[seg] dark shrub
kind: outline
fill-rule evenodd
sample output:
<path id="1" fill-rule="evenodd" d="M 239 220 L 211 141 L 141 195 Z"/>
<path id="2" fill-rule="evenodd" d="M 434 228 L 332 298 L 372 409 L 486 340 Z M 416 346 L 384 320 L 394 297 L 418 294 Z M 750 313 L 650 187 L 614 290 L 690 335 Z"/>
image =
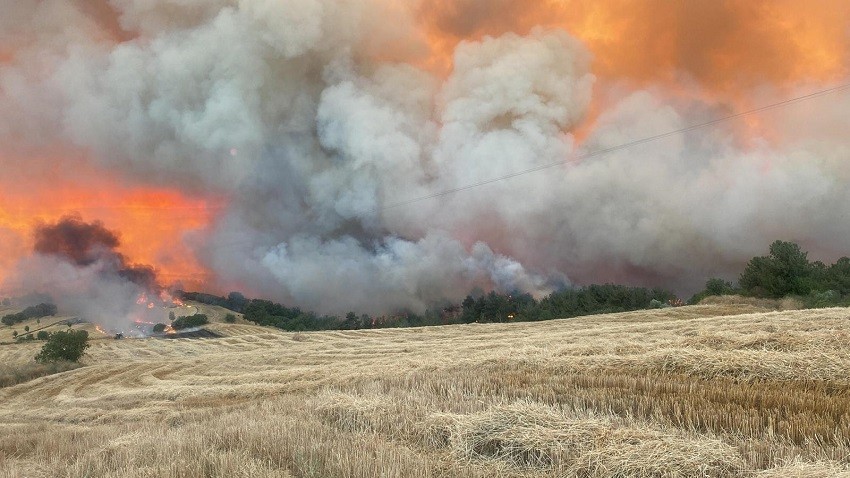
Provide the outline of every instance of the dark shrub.
<path id="1" fill-rule="evenodd" d="M 75 362 L 79 360 L 89 346 L 88 339 L 88 332 L 81 330 L 71 330 L 67 331 L 59 331 L 51 334 L 41 351 L 35 357 L 37 361 L 42 362 L 66 361 Z"/>
<path id="2" fill-rule="evenodd" d="M 198 327 L 209 323 L 208 317 L 204 314 L 196 314 L 191 316 L 186 316 L 175 319 L 172 325 L 175 330 Z"/>

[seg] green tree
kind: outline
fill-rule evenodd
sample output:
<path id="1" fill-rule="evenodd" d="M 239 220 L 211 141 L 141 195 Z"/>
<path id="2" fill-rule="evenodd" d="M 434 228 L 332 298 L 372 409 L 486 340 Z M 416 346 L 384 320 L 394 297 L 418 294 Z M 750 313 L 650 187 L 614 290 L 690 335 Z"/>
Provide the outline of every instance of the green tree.
<path id="1" fill-rule="evenodd" d="M 230 313 L 229 313 L 225 315 L 224 319 L 226 323 L 235 323 L 237 319 L 237 318 L 234 314 Z"/>
<path id="2" fill-rule="evenodd" d="M 833 264 L 827 268 L 825 281 L 827 286 L 825 288 L 830 290 L 834 290 L 843 295 L 850 294 L 850 258 L 846 257 L 842 257 Z"/>
<path id="3" fill-rule="evenodd" d="M 814 268 L 807 258 L 807 253 L 801 250 L 799 245 L 791 242 L 775 241 L 770 247 L 770 252 L 768 256 L 755 257 L 750 261 L 739 279 L 739 284 L 744 291 L 751 295 L 780 298 L 790 294 L 807 295 L 812 289 L 814 272 Z"/>
<path id="4" fill-rule="evenodd" d="M 24 331 L 28 333 L 30 331 L 30 327 L 27 325 L 25 326 L 24 327 Z"/>
<path id="5" fill-rule="evenodd" d="M 166 325 L 161 323 L 158 323 L 153 326 L 152 332 L 157 333 L 161 333 L 165 331 L 166 327 Z"/>
<path id="6" fill-rule="evenodd" d="M 172 326 L 175 330 L 179 330 L 198 327 L 205 325 L 209 323 L 208 317 L 204 314 L 197 314 L 190 316 L 185 316 L 177 318 L 172 324 Z"/>
<path id="7" fill-rule="evenodd" d="M 342 325 L 342 329 L 355 330 L 360 329 L 360 321 L 357 316 L 354 312 L 348 312 Z"/>
<path id="8" fill-rule="evenodd" d="M 718 278 L 711 278 L 706 282 L 705 287 L 705 291 L 708 295 L 712 295 L 717 296 L 730 294 L 734 292 L 734 288 L 731 283 Z"/>
<path id="9" fill-rule="evenodd" d="M 79 360 L 85 352 L 89 345 L 88 341 L 89 337 L 87 332 L 83 330 L 72 330 L 70 331 L 59 331 L 51 334 L 49 338 L 35 358 L 40 362 L 68 361 L 75 362 Z"/>
<path id="10" fill-rule="evenodd" d="M 36 338 L 39 340 L 46 340 L 48 339 L 50 335 L 47 331 L 41 330 L 36 334 Z"/>

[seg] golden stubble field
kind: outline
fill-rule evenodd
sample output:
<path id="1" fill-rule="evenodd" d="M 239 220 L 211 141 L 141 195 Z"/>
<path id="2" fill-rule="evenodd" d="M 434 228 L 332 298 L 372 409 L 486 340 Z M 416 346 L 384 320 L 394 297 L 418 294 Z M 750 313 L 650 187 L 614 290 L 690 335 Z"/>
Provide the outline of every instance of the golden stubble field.
<path id="1" fill-rule="evenodd" d="M 754 305 L 717 304 L 535 323 L 294 334 L 245 324 L 214 324 L 209 327 L 225 337 L 214 339 L 93 340 L 84 367 L 0 389 L 0 476 L 13 477 L 376 477 L 519 477 L 524 476 L 593 477 L 805 477 L 850 476 L 850 309 L 768 312 Z M 0 345 L 0 358 L 7 367 L 30 362 L 40 344 Z"/>

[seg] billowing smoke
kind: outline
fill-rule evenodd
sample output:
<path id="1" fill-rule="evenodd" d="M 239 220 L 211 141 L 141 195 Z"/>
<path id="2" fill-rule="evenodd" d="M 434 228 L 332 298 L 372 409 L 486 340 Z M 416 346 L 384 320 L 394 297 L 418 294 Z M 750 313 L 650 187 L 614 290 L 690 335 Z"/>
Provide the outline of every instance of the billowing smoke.
<path id="1" fill-rule="evenodd" d="M 68 216 L 53 224 L 40 224 L 35 231 L 33 254 L 18 263 L 24 289 L 47 295 L 57 304 L 63 314 L 75 315 L 117 331 L 128 331 L 132 321 L 145 319 L 149 305 L 153 299 L 159 306 L 161 290 L 154 269 L 145 265 L 129 264 L 125 256 L 116 250 L 120 243 L 118 236 L 98 222 L 86 223 L 80 217 Z"/>
<path id="2" fill-rule="evenodd" d="M 840 83 L 847 75 L 847 16 L 800 13 L 793 3 L 717 2 L 698 11 L 667 12 L 643 24 L 605 3 L 567 9 L 562 2 L 396 1 L 386 0 L 53 0 L 4 2 L 0 32 L 0 158 L 6 171 L 18 164 L 23 184 L 57 164 L 83 164 L 66 180 L 70 191 L 97 188 L 117 175 L 134 187 L 170 188 L 187 197 L 222 205 L 207 224 L 147 241 L 159 244 L 154 252 L 130 245 L 120 250 L 135 261 L 140 253 L 156 264 L 175 261 L 174 244 L 190 248 L 210 274 L 209 288 L 237 289 L 323 312 L 387 312 L 459 300 L 473 288 L 543 293 L 574 283 L 609 282 L 667 286 L 690 293 L 711 274 L 732 278 L 749 257 L 759 254 L 775 239 L 798 240 L 817 257 L 829 260 L 850 250 L 850 222 L 839 221 L 850 194 L 846 127 L 847 95 L 837 95 L 600 156 L 588 153 Z M 32 261 L 55 261 L 54 275 L 79 274 L 107 261 L 99 250 L 105 247 L 118 272 L 128 263 L 105 235 L 90 245 L 51 240 L 16 269 L 18 278 L 38 269 Z M 782 30 L 757 31 L 761 42 L 745 42 L 752 15 L 770 20 L 762 28 L 800 17 L 831 22 L 819 30 L 801 24 L 791 58 L 780 50 L 791 46 Z M 134 207 L 124 210 L 153 224 L 181 224 L 187 217 L 180 204 L 148 217 Z M 560 162 L 559 166 L 466 190 L 466 186 Z M 692 14 L 724 28 L 699 29 L 678 20 Z M 628 9 L 638 18 L 660 10 L 648 3 Z M 0 228 L 24 229 L 27 223 L 0 218 Z M 458 189 L 456 194 L 413 202 L 409 200 Z M 117 274 L 129 288 L 137 285 L 132 274 Z M 34 188 L 45 196 L 56 182 Z M 498 15 L 489 5 L 505 5 Z"/>
<path id="3" fill-rule="evenodd" d="M 104 276 L 115 276 L 137 285 L 147 292 L 158 292 L 159 287 L 154 269 L 150 266 L 144 265 L 128 264 L 126 257 L 116 250 L 120 243 L 118 236 L 104 227 L 100 222 L 84 223 L 80 217 L 66 216 L 55 224 L 43 224 L 36 228 L 34 250 L 36 254 L 53 256 L 67 261 L 79 267 L 87 267 L 96 264 Z"/>

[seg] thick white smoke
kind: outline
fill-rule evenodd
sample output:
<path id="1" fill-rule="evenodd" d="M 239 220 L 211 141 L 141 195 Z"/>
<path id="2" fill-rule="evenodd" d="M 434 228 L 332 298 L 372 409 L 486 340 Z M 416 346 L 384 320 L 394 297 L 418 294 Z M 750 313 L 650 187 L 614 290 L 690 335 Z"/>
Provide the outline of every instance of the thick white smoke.
<path id="1" fill-rule="evenodd" d="M 198 253 L 224 287 L 233 286 L 323 312 L 415 310 L 446 300 L 457 301 L 474 287 L 544 293 L 570 282 L 621 281 L 691 290 L 711 273 L 732 277 L 747 258 L 760 253 L 774 239 L 794 239 L 828 258 L 850 250 L 850 221 L 836 221 L 848 199 L 848 147 L 842 131 L 828 130 L 850 105 L 818 100 L 826 128 L 795 122 L 793 112 L 774 112 L 766 120 L 785 142 L 744 140 L 730 128 L 708 129 L 582 161 L 582 154 L 687 126 L 723 113 L 723 107 L 685 94 L 674 97 L 660 90 L 606 85 L 602 112 L 580 147 L 572 132 L 587 119 L 595 81 L 590 52 L 565 31 L 540 29 L 460 44 L 447 78 L 413 66 L 428 56 L 428 45 L 415 26 L 415 5 L 385 0 L 120 0 L 89 2 L 66 0 L 3 0 L 0 41 L 15 46 L 15 57 L 0 65 L 0 144 L 26 149 L 63 144 L 88 151 L 100 165 L 155 183 L 226 196 L 230 204 L 208 237 L 196 238 Z M 560 161 L 563 165 L 445 197 L 402 205 L 407 200 Z M 759 92 L 767 103 L 781 94 L 766 88 Z"/>
<path id="2" fill-rule="evenodd" d="M 20 282 L 16 284 L 19 290 L 28 293 L 35 291 L 46 296 L 59 306 L 61 315 L 77 317 L 86 321 L 98 324 L 107 332 L 135 333 L 149 332 L 149 325 L 137 330 L 134 326 L 134 321 L 139 321 L 155 323 L 166 322 L 167 313 L 158 307 L 152 310 L 146 308 L 147 303 L 143 304 L 138 303 L 139 296 L 146 292 L 145 288 L 123 278 L 116 276 L 113 265 L 104 259 L 85 266 L 78 266 L 57 257 L 36 254 L 21 260 L 18 264 Z M 29 303 L 21 305 L 34 305 Z"/>

